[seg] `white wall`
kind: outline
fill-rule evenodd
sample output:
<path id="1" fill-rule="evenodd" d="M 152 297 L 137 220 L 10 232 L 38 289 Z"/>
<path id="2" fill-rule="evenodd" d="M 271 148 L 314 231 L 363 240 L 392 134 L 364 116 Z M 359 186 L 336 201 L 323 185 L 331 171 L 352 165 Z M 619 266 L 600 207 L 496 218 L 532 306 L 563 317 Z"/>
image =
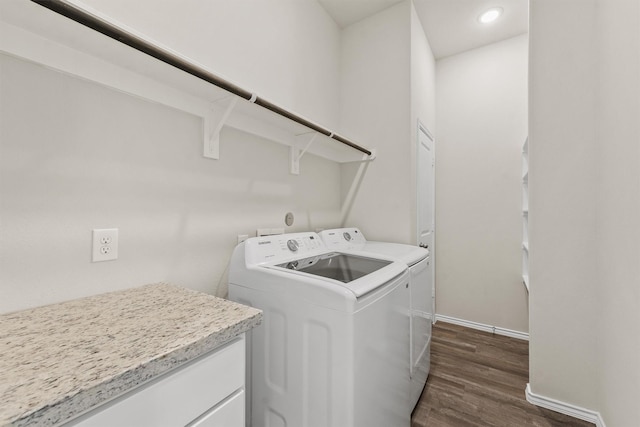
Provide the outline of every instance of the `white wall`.
<path id="1" fill-rule="evenodd" d="M 527 135 L 527 36 L 523 35 L 439 60 L 436 64 L 437 98 L 436 179 L 436 259 L 437 313 L 443 315 L 523 332 L 528 332 L 528 301 L 521 274 L 522 213 L 521 166 L 522 146 Z"/>
<path id="2" fill-rule="evenodd" d="M 598 156 L 601 169 L 599 176 L 598 196 L 600 239 L 598 254 L 600 270 L 598 288 L 602 311 L 602 324 L 598 345 L 601 350 L 601 374 L 598 399 L 601 412 L 608 426 L 640 425 L 640 337 L 640 172 L 640 3 L 632 0 L 599 2 L 598 19 L 600 84 L 598 106 L 599 125 L 597 130 Z"/>
<path id="3" fill-rule="evenodd" d="M 220 75 L 272 102 L 309 118 L 321 125 L 333 129 L 338 124 L 339 70 L 340 32 L 338 27 L 316 0 L 191 0 L 169 1 L 139 0 L 132 2 L 128 0 L 72 0 L 73 2 L 93 9 L 176 51 Z"/>
<path id="4" fill-rule="evenodd" d="M 411 220 L 409 204 L 410 196 L 409 142 L 410 136 L 407 120 L 410 115 L 410 90 L 409 71 L 410 57 L 409 2 L 405 1 L 343 29 L 342 36 L 341 67 L 342 74 L 341 89 L 340 128 L 344 134 L 353 136 L 356 140 L 367 141 L 368 146 L 377 149 L 378 159 L 365 166 L 364 178 L 354 197 L 343 202 L 349 209 L 344 225 L 357 225 L 370 240 L 408 242 L 412 239 L 409 226 Z M 353 177 L 360 165 L 341 165 L 344 177 Z M 349 189 L 352 181 L 348 178 L 344 183 Z"/>
<path id="5" fill-rule="evenodd" d="M 598 354 L 597 245 L 595 205 L 598 163 L 595 151 L 595 124 L 596 116 L 594 35 L 593 31 L 595 15 L 594 2 L 580 0 L 560 2 L 541 0 L 531 2 L 530 137 L 530 224 L 530 381 L 532 392 L 588 408 L 596 408 Z"/>
<path id="6" fill-rule="evenodd" d="M 432 135 L 436 135 L 436 63 L 430 45 L 416 11 L 412 1 L 411 6 L 411 64 L 410 68 L 411 82 L 410 96 L 411 100 L 411 114 L 409 126 L 411 137 L 410 149 L 411 153 L 411 193 L 417 195 L 417 178 L 416 178 L 418 135 L 417 124 L 419 120 L 430 131 Z M 416 240 L 411 240 L 410 243 L 417 243 L 417 196 L 411 199 L 411 234 Z M 430 245 L 433 249 L 433 241 Z"/>
<path id="7" fill-rule="evenodd" d="M 640 231 L 637 220 L 640 215 L 640 75 L 640 6 L 633 0 L 580 0 L 570 1 L 534 0 L 531 4 L 531 111 L 530 180 L 531 310 L 530 381 L 534 393 L 600 412 L 606 425 L 615 426 L 640 425 L 640 368 L 637 362 L 640 348 L 640 293 L 638 288 L 640 252 Z"/>
<path id="8" fill-rule="evenodd" d="M 344 29 L 342 36 L 341 129 L 346 134 L 363 141 L 378 151 L 378 159 L 367 165 L 342 165 L 345 217 L 343 225 L 358 225 L 369 239 L 415 244 L 415 211 L 416 197 L 415 174 L 415 147 L 416 119 L 419 115 L 428 125 L 434 122 L 433 57 L 411 2 L 407 0 Z M 351 178 L 361 176 L 361 180 Z"/>
<path id="9" fill-rule="evenodd" d="M 0 104 L 2 121 L 0 148 L 0 237 L 0 313 L 163 280 L 211 293 L 216 293 L 238 234 L 253 234 L 258 227 L 283 227 L 290 232 L 338 225 L 340 210 L 340 169 L 337 164 L 307 154 L 302 160 L 300 176 L 288 175 L 288 148 L 237 131 L 224 129 L 220 161 L 202 159 L 201 121 L 194 116 L 11 58 L 3 57 Z M 337 122 L 339 29 L 315 2 L 279 2 L 280 7 L 248 8 L 232 2 L 214 2 L 216 26 L 195 19 L 187 23 L 168 11 L 173 2 L 152 5 L 155 13 L 143 15 L 159 40 L 171 45 L 174 30 L 184 37 L 183 43 L 196 42 L 190 55 L 214 69 L 226 67 L 223 74 L 272 100 L 321 122 Z M 120 231 L 120 257 L 116 262 L 90 263 L 91 228 L 119 227 Z M 297 218 L 293 227 L 284 227 L 284 214 L 291 210 Z M 271 54 L 265 56 L 257 39 L 268 38 Z M 210 6 L 202 1 L 188 11 L 191 17 L 200 16 L 197 8 Z M 257 80 L 248 82 L 234 76 L 241 71 Z M 247 69 L 246 60 L 258 57 L 261 63 Z M 117 8 L 125 3 L 100 2 L 100 6 Z M 248 32 L 244 26 L 248 19 L 258 27 Z M 256 68 L 272 69 L 265 78 Z M 231 52 L 228 44 L 243 48 Z"/>

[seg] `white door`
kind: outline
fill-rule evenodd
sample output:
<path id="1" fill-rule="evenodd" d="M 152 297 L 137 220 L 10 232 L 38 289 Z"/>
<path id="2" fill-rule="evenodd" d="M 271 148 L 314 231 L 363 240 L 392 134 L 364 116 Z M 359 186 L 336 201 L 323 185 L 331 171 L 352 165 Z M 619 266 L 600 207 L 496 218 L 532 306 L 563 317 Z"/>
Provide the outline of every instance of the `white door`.
<path id="1" fill-rule="evenodd" d="M 419 245 L 426 248 L 430 251 L 431 277 L 432 308 L 431 312 L 433 321 L 435 321 L 435 288 L 434 283 L 435 243 L 434 235 L 435 227 L 435 142 L 433 137 L 426 127 L 418 121 L 418 148 L 417 181 L 417 239 Z"/>
<path id="2" fill-rule="evenodd" d="M 432 251 L 434 224 L 435 165 L 434 144 L 434 139 L 427 129 L 420 122 L 418 125 L 418 144 L 417 189 L 418 193 L 417 208 L 417 218 L 418 244 L 425 247 L 428 245 L 428 250 Z"/>

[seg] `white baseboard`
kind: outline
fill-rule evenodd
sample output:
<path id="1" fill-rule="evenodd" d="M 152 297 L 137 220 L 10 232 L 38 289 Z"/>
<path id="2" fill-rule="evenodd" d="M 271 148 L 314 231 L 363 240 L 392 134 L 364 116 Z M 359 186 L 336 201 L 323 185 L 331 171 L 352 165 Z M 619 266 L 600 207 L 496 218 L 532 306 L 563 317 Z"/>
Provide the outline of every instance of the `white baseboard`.
<path id="1" fill-rule="evenodd" d="M 606 426 L 599 412 L 593 411 L 543 396 L 535 394 L 531 390 L 529 382 L 526 387 L 525 395 L 528 402 L 540 407 L 544 408 L 586 421 L 593 423 L 598 427 L 606 427 Z"/>
<path id="2" fill-rule="evenodd" d="M 505 336 L 529 341 L 529 334 L 524 332 L 516 331 L 504 328 L 493 326 L 471 321 L 460 319 L 438 314 L 435 315 L 436 322 L 440 321 L 479 330 Z"/>

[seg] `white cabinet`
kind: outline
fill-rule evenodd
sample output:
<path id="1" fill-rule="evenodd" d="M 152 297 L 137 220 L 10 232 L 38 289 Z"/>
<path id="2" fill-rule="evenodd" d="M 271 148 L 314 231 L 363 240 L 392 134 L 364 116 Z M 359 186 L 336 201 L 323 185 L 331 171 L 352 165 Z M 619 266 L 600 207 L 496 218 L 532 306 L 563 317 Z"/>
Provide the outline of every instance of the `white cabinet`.
<path id="1" fill-rule="evenodd" d="M 528 137 L 523 145 L 522 162 L 522 204 L 523 226 L 522 251 L 522 274 L 523 282 L 528 292 L 529 290 L 529 235 L 528 231 L 529 215 L 529 150 Z"/>
<path id="2" fill-rule="evenodd" d="M 221 426 L 228 427 L 245 427 L 245 339 L 243 334 L 232 342 L 210 352 L 141 386 L 136 388 L 113 400 L 89 412 L 64 426 L 91 427 L 133 426 L 140 427 L 184 426 L 195 427 Z"/>
<path id="3" fill-rule="evenodd" d="M 230 397 L 188 425 L 188 427 L 203 427 L 244 426 L 245 420 L 245 397 L 244 390 Z"/>

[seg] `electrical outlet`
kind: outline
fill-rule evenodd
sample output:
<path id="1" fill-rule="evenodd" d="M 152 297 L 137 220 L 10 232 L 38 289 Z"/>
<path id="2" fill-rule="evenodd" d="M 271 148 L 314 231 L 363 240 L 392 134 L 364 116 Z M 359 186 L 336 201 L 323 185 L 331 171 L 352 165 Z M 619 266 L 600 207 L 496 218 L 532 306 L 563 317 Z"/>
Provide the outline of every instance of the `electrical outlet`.
<path id="1" fill-rule="evenodd" d="M 92 262 L 98 262 L 118 259 L 118 231 L 117 227 L 112 229 L 94 229 L 92 234 L 93 238 L 92 251 Z"/>

